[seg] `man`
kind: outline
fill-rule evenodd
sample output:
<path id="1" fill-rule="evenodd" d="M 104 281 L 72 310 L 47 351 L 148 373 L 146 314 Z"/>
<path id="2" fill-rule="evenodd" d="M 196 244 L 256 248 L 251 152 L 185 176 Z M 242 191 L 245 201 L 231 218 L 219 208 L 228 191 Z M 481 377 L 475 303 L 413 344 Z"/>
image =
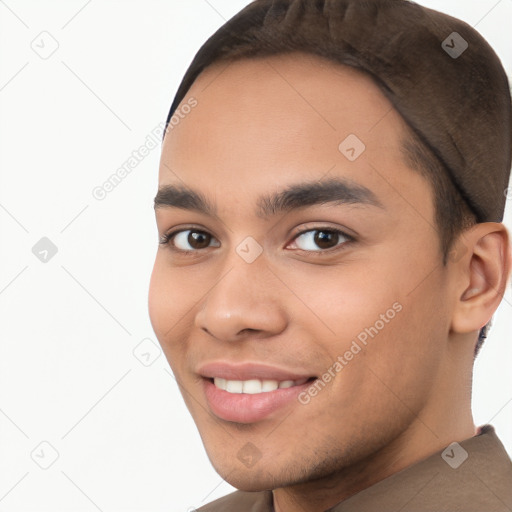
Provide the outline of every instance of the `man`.
<path id="1" fill-rule="evenodd" d="M 477 32 L 463 22 L 404 0 L 256 0 L 223 26 L 198 52 L 183 80 L 169 113 L 155 206 L 160 243 L 151 280 L 149 302 L 151 321 L 216 471 L 239 490 L 200 509 L 206 512 L 441 511 L 512 511 L 512 464 L 491 425 L 474 426 L 471 410 L 472 367 L 491 318 L 504 295 L 511 269 L 510 240 L 502 221 L 511 161 L 512 119 L 509 84 L 497 56 Z"/>

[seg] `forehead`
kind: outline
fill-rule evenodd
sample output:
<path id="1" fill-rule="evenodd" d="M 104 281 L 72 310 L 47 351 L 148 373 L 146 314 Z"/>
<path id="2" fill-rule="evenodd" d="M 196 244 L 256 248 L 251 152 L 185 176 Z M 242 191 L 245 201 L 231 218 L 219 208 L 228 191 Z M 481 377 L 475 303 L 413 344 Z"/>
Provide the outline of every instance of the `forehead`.
<path id="1" fill-rule="evenodd" d="M 248 198 L 250 191 L 260 195 L 273 188 L 301 180 L 313 180 L 336 175 L 370 187 L 383 186 L 383 181 L 396 181 L 400 187 L 407 187 L 407 179 L 415 179 L 405 166 L 400 148 L 406 129 L 403 120 L 370 77 L 358 70 L 308 54 L 294 53 L 269 57 L 217 63 L 206 69 L 194 83 L 175 113 L 177 121 L 169 130 L 164 141 L 160 171 L 160 184 L 180 183 L 209 192 L 236 192 Z M 185 103 L 194 104 L 193 108 L 184 108 Z M 407 171 L 411 176 L 399 176 Z"/>

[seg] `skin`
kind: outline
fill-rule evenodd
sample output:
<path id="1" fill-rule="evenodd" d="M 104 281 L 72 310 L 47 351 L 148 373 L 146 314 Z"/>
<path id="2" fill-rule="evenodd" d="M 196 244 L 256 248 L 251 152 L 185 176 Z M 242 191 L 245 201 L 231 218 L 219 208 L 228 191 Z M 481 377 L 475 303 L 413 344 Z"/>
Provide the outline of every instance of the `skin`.
<path id="1" fill-rule="evenodd" d="M 507 232 L 502 224 L 480 223 L 460 237 L 458 255 L 443 266 L 430 186 L 419 173 L 408 168 L 399 149 L 406 125 L 374 83 L 360 72 L 307 54 L 290 54 L 212 65 L 199 76 L 182 104 L 195 97 L 198 105 L 165 135 L 158 185 L 184 184 L 201 193 L 217 206 L 217 217 L 173 207 L 155 208 L 159 236 L 173 230 L 194 228 L 212 235 L 211 246 L 185 254 L 172 251 L 171 242 L 158 248 L 150 285 L 149 304 L 150 319 L 199 431 L 212 464 L 223 478 L 238 489 L 254 491 L 272 488 L 276 512 L 323 511 L 359 491 L 455 442 L 477 434 L 470 408 L 473 353 L 478 331 L 491 317 L 500 302 L 510 270 L 511 255 Z M 211 413 L 196 368 L 205 361 L 262 362 L 318 377 L 325 373 L 365 327 L 371 326 L 397 301 L 403 308 L 306 406 L 294 401 L 261 421 L 244 424 L 224 421 Z M 259 196 L 279 191 L 292 184 L 328 179 L 335 176 L 369 188 L 381 205 L 335 204 L 317 205 L 265 218 L 255 214 Z M 297 233 L 320 228 L 343 230 L 354 238 L 327 252 Z M 352 163 L 337 148 L 348 134 L 357 134 L 367 149 Z M 249 235 L 264 249 L 254 263 L 247 264 L 234 249 Z M 250 441 L 262 456 L 250 469 L 241 463 L 236 453 Z"/>

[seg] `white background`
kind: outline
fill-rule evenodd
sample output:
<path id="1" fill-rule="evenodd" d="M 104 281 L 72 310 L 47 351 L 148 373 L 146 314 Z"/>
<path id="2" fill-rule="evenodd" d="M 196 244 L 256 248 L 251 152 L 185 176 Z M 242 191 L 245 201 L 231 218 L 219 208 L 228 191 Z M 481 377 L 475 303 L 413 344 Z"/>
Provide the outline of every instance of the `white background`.
<path id="1" fill-rule="evenodd" d="M 66 0 L 56 1 L 0 0 L 0 226 L 1 230 L 0 293 L 1 334 L 0 355 L 0 511 L 184 511 L 201 505 L 233 490 L 213 471 L 163 355 L 146 367 L 132 353 L 143 339 L 155 340 L 147 314 L 147 289 L 158 240 L 151 201 L 156 191 L 159 150 L 158 145 L 102 202 L 92 197 L 93 188 L 103 183 L 145 141 L 148 134 L 165 119 L 179 81 L 199 46 L 226 20 L 247 4 L 248 0 Z M 509 289 L 475 368 L 474 411 L 476 425 L 491 422 L 512 455 L 512 344 L 512 297 Z M 512 72 L 512 46 L 510 38 L 512 0 L 426 0 L 421 3 L 464 19 L 484 35 L 500 56 L 509 76 Z M 58 253 L 45 264 L 35 257 L 31 248 L 44 236 L 57 245 Z M 58 44 L 56 52 L 44 60 L 31 48 L 31 43 L 49 48 Z M 158 357 L 158 348 L 147 340 L 142 351 Z M 59 457 L 47 470 L 40 467 L 51 462 L 54 449 Z M 510 200 L 505 224 L 512 226 Z"/>

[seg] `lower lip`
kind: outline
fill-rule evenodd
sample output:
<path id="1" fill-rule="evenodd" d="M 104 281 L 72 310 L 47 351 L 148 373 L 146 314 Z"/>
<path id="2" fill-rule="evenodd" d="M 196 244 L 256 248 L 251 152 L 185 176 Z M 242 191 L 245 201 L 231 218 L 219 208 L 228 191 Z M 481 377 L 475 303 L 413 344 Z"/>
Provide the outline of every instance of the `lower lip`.
<path id="1" fill-rule="evenodd" d="M 208 379 L 204 379 L 204 389 L 206 397 L 212 411 L 215 415 L 223 420 L 240 423 L 253 423 L 262 420 L 281 408 L 294 401 L 298 402 L 297 398 L 300 393 L 310 387 L 313 381 L 309 381 L 301 385 L 254 394 L 234 393 L 230 393 L 215 386 L 212 381 Z"/>

